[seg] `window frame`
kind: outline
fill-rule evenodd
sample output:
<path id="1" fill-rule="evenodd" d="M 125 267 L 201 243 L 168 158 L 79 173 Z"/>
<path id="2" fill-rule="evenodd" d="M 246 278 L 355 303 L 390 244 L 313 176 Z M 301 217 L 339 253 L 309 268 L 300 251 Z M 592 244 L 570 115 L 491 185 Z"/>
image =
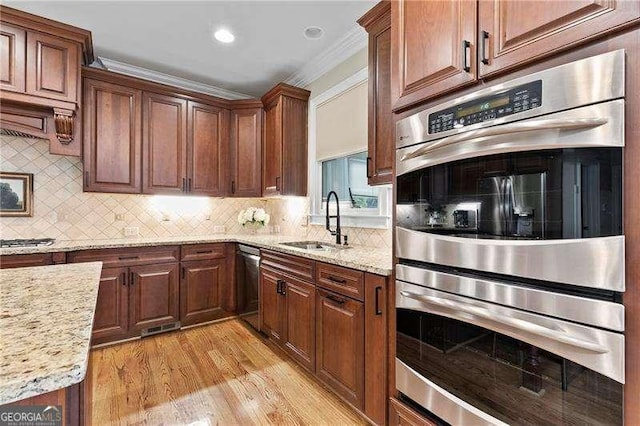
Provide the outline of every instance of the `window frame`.
<path id="1" fill-rule="evenodd" d="M 317 121 L 316 112 L 318 107 L 333 98 L 368 80 L 368 68 L 366 67 L 341 82 L 331 87 L 319 95 L 310 99 L 309 103 L 308 118 L 308 193 L 310 197 L 310 206 L 309 223 L 313 225 L 325 225 L 326 221 L 325 203 L 321 202 L 323 198 L 322 189 L 322 162 L 363 152 L 362 149 L 354 150 L 332 158 L 316 159 L 316 137 Z M 341 225 L 347 227 L 371 228 L 380 229 L 389 229 L 391 224 L 391 210 L 392 206 L 391 197 L 391 185 L 381 185 L 372 188 L 378 189 L 378 208 L 372 209 L 352 208 L 350 200 L 340 200 Z"/>

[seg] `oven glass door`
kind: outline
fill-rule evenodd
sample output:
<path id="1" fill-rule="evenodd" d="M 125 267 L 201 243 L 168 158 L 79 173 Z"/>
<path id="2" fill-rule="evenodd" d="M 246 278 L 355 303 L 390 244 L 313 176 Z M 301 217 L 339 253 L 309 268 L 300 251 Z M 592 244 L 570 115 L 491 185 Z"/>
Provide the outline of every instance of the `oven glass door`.
<path id="1" fill-rule="evenodd" d="M 548 240 L 589 238 L 622 235 L 622 148 L 577 148 L 511 153 L 473 158 L 427 167 L 399 176 L 397 180 L 397 225 L 406 229 L 435 234 L 477 239 L 522 240 Z"/>
<path id="2" fill-rule="evenodd" d="M 544 335 L 532 340 L 530 333 L 523 331 L 521 337 L 510 329 L 491 326 L 482 304 L 472 299 L 457 297 L 451 298 L 449 294 L 397 281 L 397 343 L 398 389 L 405 395 L 450 423 L 467 422 L 495 423 L 492 418 L 510 424 L 539 424 L 552 425 L 575 424 L 622 424 L 622 380 L 616 380 L 593 369 L 604 371 L 602 365 L 622 362 L 624 351 L 623 338 L 621 334 L 596 330 L 588 339 L 583 335 L 575 338 L 583 343 L 565 341 L 575 346 L 559 350 L 552 334 L 536 330 L 537 325 L 528 325 L 517 315 L 501 313 L 505 323 L 519 321 L 513 329 L 530 327 Z M 440 402 L 421 387 L 422 381 L 405 377 L 407 371 L 427 381 L 442 392 L 449 395 L 449 401 Z M 467 410 L 483 413 L 489 417 L 465 417 L 444 408 L 453 399 L 460 400 L 459 405 L 467 406 Z M 570 330 L 561 321 L 557 326 L 543 327 L 553 331 Z M 588 340 L 603 347 L 589 347 Z"/>

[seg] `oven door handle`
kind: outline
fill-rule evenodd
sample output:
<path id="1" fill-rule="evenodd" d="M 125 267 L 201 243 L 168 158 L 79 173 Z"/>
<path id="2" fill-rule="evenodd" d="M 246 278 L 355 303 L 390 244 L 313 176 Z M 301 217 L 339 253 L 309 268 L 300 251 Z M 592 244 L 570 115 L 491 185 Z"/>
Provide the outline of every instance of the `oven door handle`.
<path id="1" fill-rule="evenodd" d="M 443 147 L 461 142 L 472 142 L 475 140 L 488 137 L 534 131 L 555 129 L 562 130 L 571 130 L 598 127 L 608 122 L 607 118 L 592 118 L 570 119 L 547 119 L 529 120 L 469 131 L 444 138 L 421 147 L 404 155 L 400 161 L 404 161 L 423 156 L 435 150 Z"/>
<path id="2" fill-rule="evenodd" d="M 596 343 L 570 336 L 563 329 L 552 329 L 520 319 L 501 316 L 492 313 L 487 309 L 482 307 L 469 305 L 440 297 L 422 295 L 402 290 L 401 295 L 418 301 L 432 307 L 439 308 L 444 308 L 454 312 L 447 315 L 452 318 L 468 322 L 468 318 L 460 314 L 462 313 L 487 320 L 493 322 L 501 323 L 520 330 L 556 341 L 577 348 L 600 354 L 609 353 L 608 349 Z"/>

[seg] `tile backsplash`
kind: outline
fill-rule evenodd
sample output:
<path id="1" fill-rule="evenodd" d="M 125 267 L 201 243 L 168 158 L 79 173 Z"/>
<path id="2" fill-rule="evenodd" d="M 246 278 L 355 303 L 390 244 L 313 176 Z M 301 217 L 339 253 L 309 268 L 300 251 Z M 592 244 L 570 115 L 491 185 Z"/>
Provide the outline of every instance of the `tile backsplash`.
<path id="1" fill-rule="evenodd" d="M 309 209 L 309 199 L 305 197 L 261 198 L 223 198 L 90 193 L 82 191 L 82 163 L 80 158 L 52 155 L 48 151 L 48 143 L 43 140 L 0 135 L 0 171 L 34 173 L 34 217 L 0 217 L 0 237 L 5 238 L 32 238 L 49 237 L 64 240 L 121 238 L 125 236 L 125 228 L 137 228 L 140 237 L 193 236 L 220 233 L 223 226 L 226 233 L 246 233 L 237 222 L 237 216 L 240 210 L 250 206 L 263 207 L 271 216 L 270 227 L 258 232 L 274 232 L 277 225 L 281 234 L 304 238 L 331 241 L 331 236 L 321 226 L 307 226 L 307 216 Z M 391 231 L 360 228 L 347 228 L 343 231 L 348 235 L 352 244 L 380 247 L 391 247 Z"/>

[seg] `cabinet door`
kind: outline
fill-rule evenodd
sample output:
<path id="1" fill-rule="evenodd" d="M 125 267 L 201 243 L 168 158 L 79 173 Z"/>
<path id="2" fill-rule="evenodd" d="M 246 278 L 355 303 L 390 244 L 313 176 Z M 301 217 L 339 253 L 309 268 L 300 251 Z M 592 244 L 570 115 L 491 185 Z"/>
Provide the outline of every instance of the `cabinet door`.
<path id="1" fill-rule="evenodd" d="M 226 194 L 227 159 L 228 124 L 228 111 L 220 108 L 200 103 L 188 101 L 188 157 L 187 162 L 188 192 L 197 195 L 222 196 Z"/>
<path id="2" fill-rule="evenodd" d="M 284 279 L 283 290 L 286 296 L 286 331 L 285 348 L 290 355 L 306 368 L 313 372 L 315 368 L 315 286 L 293 278 L 288 277 Z"/>
<path id="3" fill-rule="evenodd" d="M 211 259 L 198 261 L 183 262 L 181 269 L 180 300 L 180 320 L 183 325 L 187 325 L 214 320 L 225 316 L 222 306 L 222 290 L 227 280 L 225 259 Z"/>
<path id="4" fill-rule="evenodd" d="M 308 134 L 308 99 L 300 99 L 283 95 L 281 100 L 282 106 L 282 123 L 281 127 L 282 137 L 281 156 L 282 154 L 281 178 L 276 183 L 276 189 L 281 195 L 296 196 L 307 196 L 307 178 L 308 148 L 307 144 Z"/>
<path id="5" fill-rule="evenodd" d="M 142 148 L 141 119 L 142 91 L 93 79 L 84 79 L 83 99 L 84 135 L 84 191 L 101 192 L 141 193 L 141 152 Z"/>
<path id="6" fill-rule="evenodd" d="M 130 267 L 129 282 L 129 305 L 130 329 L 139 330 L 175 322 L 179 320 L 179 284 L 178 263 L 167 263 L 163 264 L 147 265 Z"/>
<path id="7" fill-rule="evenodd" d="M 143 99 L 143 193 L 156 194 L 173 194 L 186 192 L 187 186 L 186 176 L 187 152 L 187 101 L 183 99 L 159 94 L 143 92 Z"/>
<path id="8" fill-rule="evenodd" d="M 391 107 L 391 29 L 390 15 L 388 11 L 384 16 L 379 19 L 372 27 L 367 29 L 369 33 L 369 63 L 368 138 L 367 176 L 369 185 L 388 184 L 392 183 L 395 148 L 394 128 Z"/>
<path id="9" fill-rule="evenodd" d="M 265 117 L 264 147 L 263 154 L 263 177 L 262 181 L 263 189 L 262 196 L 276 195 L 280 194 L 282 189 L 282 178 L 283 168 L 282 163 L 283 159 L 282 152 L 282 106 L 281 97 L 272 104 L 265 107 L 264 111 Z"/>
<path id="10" fill-rule="evenodd" d="M 477 2 L 464 0 L 426 1 L 399 0 L 392 2 L 392 99 L 394 110 L 400 109 L 470 83 L 476 81 L 476 28 Z"/>
<path id="11" fill-rule="evenodd" d="M 4 91 L 25 92 L 25 75 L 26 52 L 25 48 L 26 40 L 26 31 L 20 28 L 3 22 L 0 26 L 0 89 Z"/>
<path id="12" fill-rule="evenodd" d="M 112 340 L 117 340 L 127 334 L 128 326 L 128 268 L 103 268 L 101 275 L 92 333 L 93 342 L 97 344 Z"/>
<path id="13" fill-rule="evenodd" d="M 37 96 L 76 103 L 78 99 L 78 94 L 80 63 L 80 47 L 78 43 L 42 33 L 27 31 L 27 52 L 26 75 L 26 92 Z"/>
<path id="14" fill-rule="evenodd" d="M 233 110 L 231 114 L 232 150 L 232 178 L 229 189 L 231 195 L 239 197 L 260 197 L 262 193 L 262 136 L 263 132 L 262 119 L 262 109 L 258 108 Z"/>
<path id="15" fill-rule="evenodd" d="M 260 330 L 276 342 L 281 343 L 286 339 L 284 332 L 284 319 L 286 304 L 286 299 L 284 295 L 278 293 L 280 277 L 277 273 L 265 268 L 261 268 L 260 275 L 260 295 L 259 300 L 260 308 L 259 312 Z"/>
<path id="16" fill-rule="evenodd" d="M 531 62 L 553 53 L 559 52 L 579 43 L 601 36 L 608 31 L 640 18 L 640 2 L 634 1 L 577 0 L 545 2 L 542 8 L 540 2 L 535 0 L 513 1 L 479 0 L 479 72 L 482 77 Z"/>
<path id="17" fill-rule="evenodd" d="M 384 424 L 387 417 L 387 361 L 388 347 L 387 343 L 388 319 L 386 278 L 382 276 L 366 273 L 365 278 L 365 395 L 364 409 L 366 416 L 377 424 Z"/>
<path id="18" fill-rule="evenodd" d="M 364 385 L 364 310 L 363 303 L 317 288 L 317 305 L 316 314 L 317 318 L 316 357 L 316 373 L 320 379 L 326 383 L 337 393 L 350 403 L 359 409 L 363 409 Z"/>

